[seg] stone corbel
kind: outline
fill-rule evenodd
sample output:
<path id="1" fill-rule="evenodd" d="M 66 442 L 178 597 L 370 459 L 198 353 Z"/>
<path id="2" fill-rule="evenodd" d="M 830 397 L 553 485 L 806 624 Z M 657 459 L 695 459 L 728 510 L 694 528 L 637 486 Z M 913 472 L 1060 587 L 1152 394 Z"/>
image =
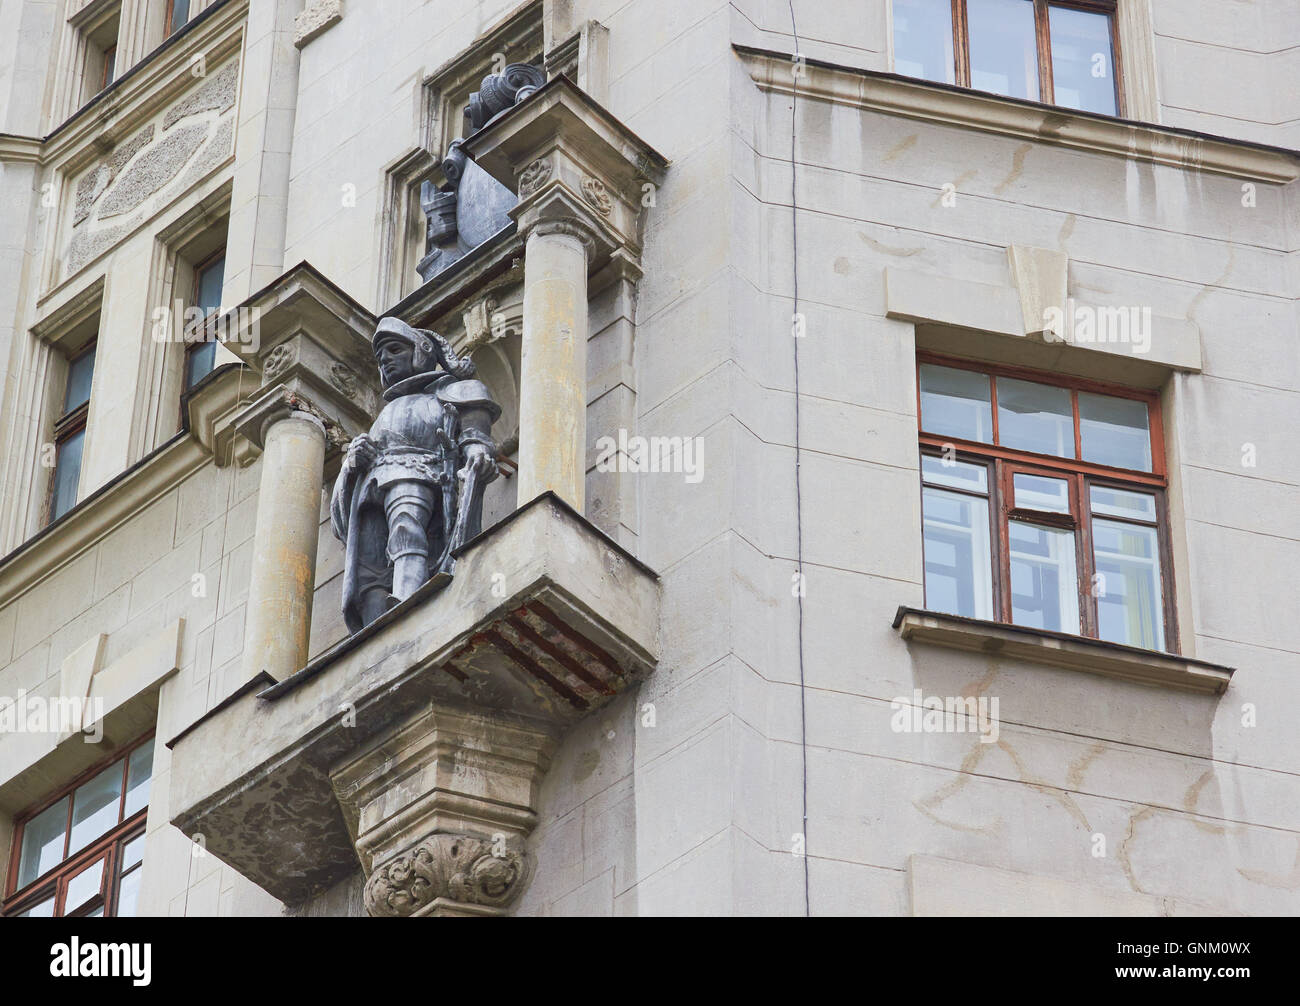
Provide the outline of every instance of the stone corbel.
<path id="1" fill-rule="evenodd" d="M 569 225 L 589 243 L 589 273 L 596 274 L 616 255 L 638 274 L 648 195 L 663 182 L 668 161 L 564 76 L 554 78 L 528 98 L 464 140 L 463 149 L 489 174 L 518 193 L 519 203 L 512 212 L 521 233 L 527 234 L 539 226 Z"/>
<path id="2" fill-rule="evenodd" d="M 366 876 L 365 905 L 371 916 L 458 916 L 504 915 L 527 885 L 533 866 L 522 844 L 535 825 L 538 790 L 556 744 L 556 734 L 535 722 L 440 703 L 387 731 L 338 763 L 329 777 Z M 394 791 L 409 797 L 409 802 L 394 801 Z"/>

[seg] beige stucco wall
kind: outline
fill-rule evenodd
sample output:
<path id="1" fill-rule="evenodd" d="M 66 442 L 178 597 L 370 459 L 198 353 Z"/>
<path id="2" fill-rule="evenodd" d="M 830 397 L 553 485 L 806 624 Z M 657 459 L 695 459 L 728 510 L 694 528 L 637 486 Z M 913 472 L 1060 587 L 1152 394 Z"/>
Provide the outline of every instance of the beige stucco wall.
<path id="1" fill-rule="evenodd" d="M 1296 522 L 1300 212 L 1297 184 L 1256 183 L 1256 206 L 1243 207 L 1241 180 L 801 97 L 797 126 L 801 391 L 809 901 L 816 914 L 968 910 L 1017 890 L 1075 909 L 1294 913 L 1299 750 L 1281 712 L 1300 696 Z M 636 434 L 703 437 L 704 479 L 648 473 L 621 487 L 632 499 L 613 531 L 663 578 L 661 665 L 643 687 L 580 724 L 561 746 L 543 787 L 536 876 L 519 909 L 524 914 L 803 912 L 803 861 L 790 853 L 802 810 L 799 663 L 796 644 L 789 97 L 760 91 L 732 44 L 793 50 L 785 0 L 578 2 L 550 9 L 560 35 L 587 18 L 608 27 L 608 108 L 673 163 L 649 216 L 631 365 L 615 385 L 592 378 L 589 441 L 633 419 Z M 897 606 L 923 604 L 913 365 L 917 339 L 952 338 L 887 316 L 885 269 L 1012 289 L 1006 248 L 1013 243 L 1065 252 L 1070 293 L 1096 302 L 1143 305 L 1194 330 L 1203 357 L 1199 373 L 1153 364 L 1164 397 L 1179 523 L 1174 529 L 1184 651 L 1239 668 L 1221 700 L 903 643 L 889 625 Z M 50 294 L 64 218 L 38 205 L 48 167 L 6 162 L 0 182 L 0 366 L 5 366 L 6 445 L 32 430 L 29 328 L 94 275 L 109 276 L 85 495 L 139 459 L 140 340 L 147 326 L 155 238 L 202 195 L 231 186 L 228 302 L 304 259 L 376 312 L 385 171 L 421 142 L 420 83 L 516 6 L 514 3 L 374 4 L 294 50 L 291 20 L 254 3 L 241 53 L 234 159 L 194 186 L 167 190 L 134 231 Z M 183 617 L 178 671 L 160 685 L 157 736 L 165 741 L 237 687 L 259 469 L 202 463 L 46 577 L 0 600 L 0 692 L 58 690 L 63 661 L 98 632 L 111 662 Z M 1228 18 L 1212 0 L 1152 0 L 1150 93 L 1162 123 L 1259 142 L 1300 147 L 1295 101 L 1300 18 L 1284 0 L 1256 3 Z M 168 754 L 157 746 L 143 909 L 160 914 L 278 914 L 282 906 L 191 845 L 167 822 Z M 887 2 L 794 4 L 806 56 L 873 71 L 891 68 Z M 982 745 L 968 734 L 899 735 L 889 730 L 890 700 L 918 688 L 931 695 L 996 694 L 1003 720 L 1000 744 Z M 312 653 L 342 637 L 338 597 L 342 556 L 322 516 Z M 13 548 L 34 531 L 29 472 L 10 457 L 1 491 Z M 31 768 L 54 744 L 1 737 L 0 786 Z M 593 368 L 602 360 L 623 307 L 608 298 L 591 327 Z M 0 0 L 0 22 L 40 34 L 45 5 Z M 0 73 L 0 99 L 34 89 L 46 71 L 23 63 Z M 1026 364 L 1087 372 L 1097 361 L 1016 346 Z M 356 911 L 355 890 L 344 884 L 306 911 Z M 5 131 L 50 132 L 16 112 L 12 96 Z M 1258 727 L 1241 726 L 1244 703 L 1258 710 Z M 1256 467 L 1241 466 L 1245 443 L 1256 445 Z M 1008 342 L 970 341 L 973 355 Z M 589 472 L 589 501 L 606 485 Z"/>

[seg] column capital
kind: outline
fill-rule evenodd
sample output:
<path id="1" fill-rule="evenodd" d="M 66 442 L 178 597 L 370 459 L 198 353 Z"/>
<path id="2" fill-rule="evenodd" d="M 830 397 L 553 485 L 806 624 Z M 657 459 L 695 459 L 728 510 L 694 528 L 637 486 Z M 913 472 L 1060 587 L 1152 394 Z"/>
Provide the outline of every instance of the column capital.
<path id="1" fill-rule="evenodd" d="M 587 264 L 593 273 L 615 259 L 639 262 L 646 209 L 654 204 L 654 193 L 662 182 L 668 161 L 564 76 L 559 76 L 464 140 L 463 149 L 488 173 L 518 194 L 519 202 L 512 212 L 522 234 L 537 233 L 539 227 L 560 228 L 560 233 L 591 233 Z"/>
<path id="2" fill-rule="evenodd" d="M 304 420 L 319 428 L 325 441 L 326 449 L 345 447 L 350 439 L 341 424 L 331 417 L 321 407 L 301 393 L 280 385 L 268 387 L 235 415 L 233 422 L 236 432 L 259 449 L 264 449 L 268 432 L 275 423 L 288 419 Z"/>
<path id="3" fill-rule="evenodd" d="M 224 345 L 261 375 L 261 390 L 255 403 L 244 409 L 236 420 L 238 432 L 260 447 L 263 432 L 243 420 L 258 402 L 270 409 L 269 389 L 283 390 L 282 403 L 299 402 L 297 406 L 283 406 L 316 415 L 326 425 L 343 431 L 345 441 L 366 429 L 383 404 L 369 339 L 377 319 L 307 263 L 301 263 L 220 319 Z"/>

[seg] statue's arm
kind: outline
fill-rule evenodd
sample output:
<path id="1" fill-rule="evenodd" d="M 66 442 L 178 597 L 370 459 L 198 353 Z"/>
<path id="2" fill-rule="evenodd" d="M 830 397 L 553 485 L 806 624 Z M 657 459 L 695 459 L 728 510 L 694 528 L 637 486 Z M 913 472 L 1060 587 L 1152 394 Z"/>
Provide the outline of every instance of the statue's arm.
<path id="1" fill-rule="evenodd" d="M 335 536 L 341 541 L 346 541 L 352 496 L 356 489 L 359 475 L 373 463 L 376 453 L 374 442 L 363 433 L 350 443 L 334 485 L 331 498 L 331 523 Z"/>

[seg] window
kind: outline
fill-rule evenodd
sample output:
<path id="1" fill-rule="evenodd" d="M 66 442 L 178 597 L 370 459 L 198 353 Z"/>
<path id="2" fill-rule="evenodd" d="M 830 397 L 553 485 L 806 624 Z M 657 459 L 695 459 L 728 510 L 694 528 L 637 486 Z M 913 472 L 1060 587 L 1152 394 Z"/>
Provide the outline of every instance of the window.
<path id="1" fill-rule="evenodd" d="M 219 311 L 224 277 L 225 252 L 224 248 L 195 268 L 193 305 L 202 309 L 205 317 Z M 217 344 L 215 340 L 209 339 L 201 342 L 186 343 L 184 388 L 187 392 L 214 369 Z"/>
<path id="2" fill-rule="evenodd" d="M 1123 104 L 1117 62 L 1116 0 L 893 0 L 895 69 L 900 74 L 1103 114 L 1119 115 Z"/>
<path id="3" fill-rule="evenodd" d="M 116 43 L 105 50 L 103 56 L 103 75 L 100 86 L 101 90 L 108 87 L 115 80 L 115 68 L 117 48 Z"/>
<path id="4" fill-rule="evenodd" d="M 1157 395 L 1006 367 L 992 367 L 952 358 L 918 354 L 925 605 L 935 611 L 1095 638 L 1147 649 L 1175 651 L 1172 575 L 1169 559 L 1161 426 Z"/>
<path id="5" fill-rule="evenodd" d="M 112 4 L 106 7 L 99 5 L 87 5 L 83 9 L 91 13 L 91 18 L 78 25 L 76 29 L 84 40 L 84 58 L 83 75 L 78 87 L 81 103 L 87 102 L 113 83 L 117 76 L 117 59 L 121 4 Z"/>
<path id="6" fill-rule="evenodd" d="M 89 772 L 55 798 L 18 820 L 3 915 L 12 917 L 135 916 L 142 876 L 146 818 L 155 741 L 148 736 Z"/>
<path id="7" fill-rule="evenodd" d="M 167 7 L 167 15 L 164 35 L 169 36 L 186 24 L 190 18 L 190 0 L 165 0 Z"/>
<path id="8" fill-rule="evenodd" d="M 76 505 L 95 358 L 96 347 L 93 343 L 69 361 L 62 410 L 54 428 L 54 468 L 50 483 L 47 510 L 48 521 L 56 520 Z"/>

